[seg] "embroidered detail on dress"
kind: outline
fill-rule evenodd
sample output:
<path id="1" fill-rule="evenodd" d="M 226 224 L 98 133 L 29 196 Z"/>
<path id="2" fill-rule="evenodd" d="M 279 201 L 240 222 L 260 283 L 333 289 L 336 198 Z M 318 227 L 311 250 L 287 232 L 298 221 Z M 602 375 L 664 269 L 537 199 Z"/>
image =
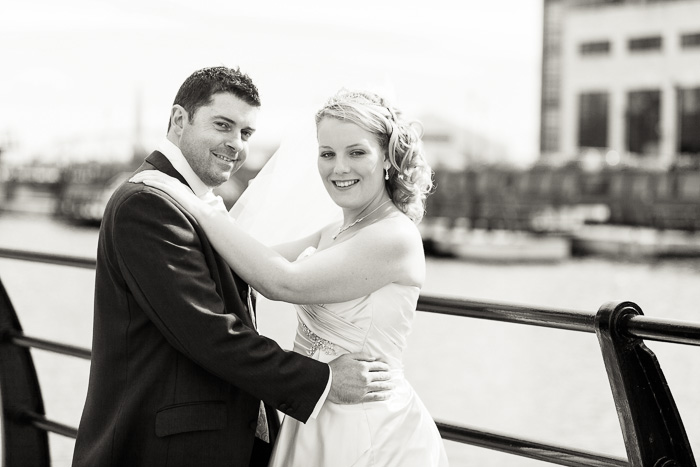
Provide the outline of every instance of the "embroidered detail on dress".
<path id="1" fill-rule="evenodd" d="M 311 342 L 311 348 L 306 352 L 309 357 L 313 356 L 319 349 L 323 351 L 326 355 L 337 355 L 336 349 L 334 344 L 327 340 L 322 338 L 317 335 L 312 331 L 302 322 L 301 325 L 304 332 Z"/>

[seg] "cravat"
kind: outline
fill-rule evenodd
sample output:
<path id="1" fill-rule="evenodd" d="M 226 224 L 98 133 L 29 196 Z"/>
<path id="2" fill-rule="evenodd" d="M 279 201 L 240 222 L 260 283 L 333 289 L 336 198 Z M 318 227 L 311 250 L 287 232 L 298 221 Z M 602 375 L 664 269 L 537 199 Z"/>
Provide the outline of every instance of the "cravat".
<path id="1" fill-rule="evenodd" d="M 255 436 L 268 443 L 270 442 L 269 433 L 269 427 L 268 425 L 265 407 L 263 401 L 260 401 L 260 405 Z M 248 291 L 247 305 L 254 325 L 257 328 L 255 307 L 256 295 L 256 291 L 249 286 Z"/>

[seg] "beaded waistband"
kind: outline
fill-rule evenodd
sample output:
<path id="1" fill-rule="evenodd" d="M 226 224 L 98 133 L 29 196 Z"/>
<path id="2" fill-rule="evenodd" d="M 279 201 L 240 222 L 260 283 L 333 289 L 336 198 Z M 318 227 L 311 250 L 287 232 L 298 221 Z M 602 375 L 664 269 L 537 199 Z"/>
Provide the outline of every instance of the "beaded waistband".
<path id="1" fill-rule="evenodd" d="M 327 355 L 337 355 L 338 353 L 336 345 L 329 341 L 325 339 L 320 337 L 312 331 L 302 322 L 301 327 L 304 333 L 309 340 L 311 344 L 310 348 L 306 351 L 307 355 L 311 357 L 315 354 L 317 350 L 321 350 Z"/>

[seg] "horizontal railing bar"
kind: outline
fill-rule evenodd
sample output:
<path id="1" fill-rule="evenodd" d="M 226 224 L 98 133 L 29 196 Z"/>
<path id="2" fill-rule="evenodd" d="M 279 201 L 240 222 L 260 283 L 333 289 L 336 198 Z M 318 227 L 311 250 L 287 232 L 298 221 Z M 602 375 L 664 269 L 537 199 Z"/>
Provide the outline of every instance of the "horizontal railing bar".
<path id="1" fill-rule="evenodd" d="M 85 348 L 69 345 L 32 337 L 23 334 L 19 335 L 12 335 L 9 340 L 18 346 L 28 348 L 35 348 L 52 352 L 81 358 L 89 360 L 91 359 L 91 350 Z"/>
<path id="2" fill-rule="evenodd" d="M 603 456 L 599 454 L 555 445 L 541 443 L 536 441 L 512 437 L 501 433 L 486 431 L 470 427 L 456 426 L 440 422 L 436 423 L 443 439 L 480 447 L 560 465 L 575 467 L 626 467 L 630 465 L 625 458 Z"/>
<path id="3" fill-rule="evenodd" d="M 32 425 L 42 430 L 54 433 L 75 439 L 77 436 L 77 429 L 73 427 L 54 421 L 48 419 L 42 415 L 31 412 L 24 412 L 22 415 L 31 421 Z"/>
<path id="4" fill-rule="evenodd" d="M 623 458 L 603 456 L 595 453 L 554 445 L 541 443 L 536 441 L 513 437 L 494 432 L 486 431 L 468 427 L 450 425 L 442 422 L 436 422 L 438 428 L 443 439 L 499 451 L 519 456 L 571 467 L 629 467 L 628 462 Z M 76 439 L 78 429 L 49 419 L 41 415 L 31 412 L 25 412 L 21 414 L 28 419 L 36 427 L 45 431 Z"/>
<path id="5" fill-rule="evenodd" d="M 422 311 L 457 316 L 569 330 L 595 333 L 595 313 L 527 307 L 523 306 L 461 299 L 454 299 L 421 295 L 418 301 L 418 309 Z M 686 321 L 654 318 L 642 315 L 629 317 L 620 325 L 629 336 L 664 342 L 700 346 L 700 324 Z"/>
<path id="6" fill-rule="evenodd" d="M 96 259 L 83 257 L 56 254 L 4 248 L 0 248 L 0 257 L 4 258 L 21 260 L 45 263 L 76 267 L 91 269 L 95 269 L 96 265 Z"/>
<path id="7" fill-rule="evenodd" d="M 656 318 L 644 316 L 631 316 L 626 319 L 627 333 L 637 338 L 666 342 L 700 346 L 700 325 L 690 322 L 678 320 L 664 320 Z"/>
<path id="8" fill-rule="evenodd" d="M 541 308 L 536 308 L 517 305 L 421 295 L 418 302 L 418 309 L 426 312 L 529 325 L 591 333 L 595 332 L 595 314 L 586 312 Z M 644 316 L 635 316 L 627 319 L 627 331 L 631 336 L 658 341 L 700 346 L 700 324 L 682 321 L 666 320 Z M 95 269 L 96 260 L 92 258 L 52 254 L 12 249 L 0 248 L 0 257 Z"/>
<path id="9" fill-rule="evenodd" d="M 594 333 L 594 326 L 595 314 L 577 311 L 527 307 L 518 305 L 460 299 L 454 299 L 421 295 L 418 301 L 418 309 L 422 311 L 466 317 L 507 322 Z"/>

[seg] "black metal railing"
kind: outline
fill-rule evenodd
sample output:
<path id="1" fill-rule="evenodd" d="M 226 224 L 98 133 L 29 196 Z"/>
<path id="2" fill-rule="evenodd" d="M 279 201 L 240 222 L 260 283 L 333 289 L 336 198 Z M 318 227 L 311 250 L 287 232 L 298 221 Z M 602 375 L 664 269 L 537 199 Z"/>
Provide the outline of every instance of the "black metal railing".
<path id="1" fill-rule="evenodd" d="M 423 296 L 418 301 L 418 309 L 427 312 L 592 333 L 597 335 L 616 407 L 627 453 L 627 459 L 546 443 L 473 427 L 453 425 L 437 421 L 438 429 L 444 439 L 499 451 L 564 466 L 585 467 L 629 466 L 634 467 L 695 467 L 696 463 L 679 413 L 656 357 L 644 344 L 643 339 L 690 345 L 700 345 L 700 324 L 681 321 L 657 319 L 644 316 L 641 309 L 632 302 L 606 303 L 595 313 L 529 307 L 498 303 Z M 18 318 L 0 279 L 0 394 L 2 398 L 3 420 L 4 467 L 24 465 L 50 465 L 47 431 L 75 438 L 78 430 L 46 418 L 39 386 L 29 348 L 36 348 L 86 359 L 90 359 L 90 350 L 27 336 L 22 333 Z M 85 268 L 95 268 L 95 259 L 4 249 L 0 249 L 0 257 Z"/>

